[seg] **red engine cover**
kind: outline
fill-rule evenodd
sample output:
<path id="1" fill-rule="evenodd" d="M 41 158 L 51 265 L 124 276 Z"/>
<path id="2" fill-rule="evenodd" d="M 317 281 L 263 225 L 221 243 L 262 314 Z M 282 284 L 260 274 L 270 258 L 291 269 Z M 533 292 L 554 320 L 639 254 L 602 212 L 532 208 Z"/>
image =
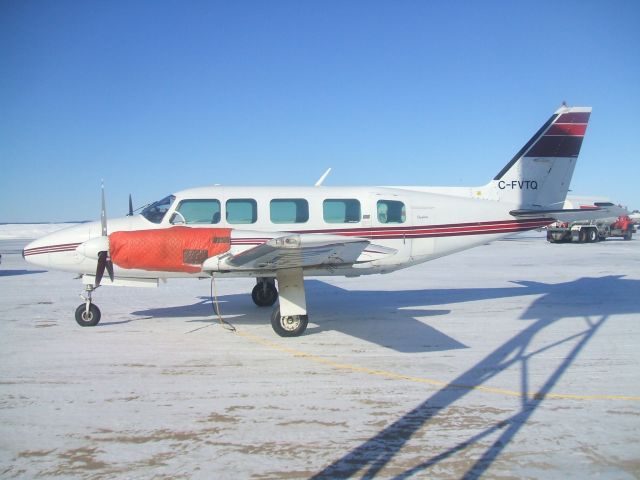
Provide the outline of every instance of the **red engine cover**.
<path id="1" fill-rule="evenodd" d="M 121 268 L 159 271 L 197 273 L 201 271 L 203 262 L 208 258 L 225 252 L 230 249 L 230 228 L 194 228 L 179 226 L 170 228 L 164 229 L 114 232 L 109 237 L 110 255 L 113 262 Z"/>

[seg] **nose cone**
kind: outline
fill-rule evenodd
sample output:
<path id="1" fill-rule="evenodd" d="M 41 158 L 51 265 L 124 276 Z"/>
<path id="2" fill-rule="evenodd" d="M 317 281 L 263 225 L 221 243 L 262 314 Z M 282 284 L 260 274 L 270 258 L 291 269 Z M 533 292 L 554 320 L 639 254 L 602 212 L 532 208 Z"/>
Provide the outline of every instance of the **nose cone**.
<path id="1" fill-rule="evenodd" d="M 51 244 L 48 240 L 48 235 L 33 241 L 26 245 L 22 251 L 22 256 L 27 262 L 40 267 L 49 267 L 49 253 Z"/>
<path id="2" fill-rule="evenodd" d="M 23 256 L 26 261 L 30 263 L 41 267 L 65 270 L 76 271 L 72 267 L 78 264 L 78 256 L 75 251 L 78 246 L 89 238 L 91 225 L 89 224 L 84 224 L 57 231 L 36 240 L 26 245 L 23 251 Z"/>

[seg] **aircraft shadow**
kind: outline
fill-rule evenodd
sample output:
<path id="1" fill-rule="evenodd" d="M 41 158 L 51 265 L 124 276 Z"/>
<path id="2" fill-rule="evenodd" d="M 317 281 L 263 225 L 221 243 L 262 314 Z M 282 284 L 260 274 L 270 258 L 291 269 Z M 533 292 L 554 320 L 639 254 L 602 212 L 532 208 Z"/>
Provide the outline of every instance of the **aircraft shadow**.
<path id="1" fill-rule="evenodd" d="M 515 297 L 524 295 L 547 294 L 558 286 L 532 282 L 513 282 L 513 286 L 501 288 L 441 289 L 394 291 L 348 290 L 313 279 L 305 282 L 311 320 L 316 326 L 310 326 L 304 335 L 311 335 L 326 331 L 333 330 L 404 353 L 454 350 L 468 347 L 419 319 L 434 316 L 446 316 L 451 310 L 431 307 L 482 300 Z M 269 321 L 271 309 L 255 307 L 248 293 L 220 296 L 218 300 L 222 314 L 230 321 L 237 324 L 262 324 Z M 197 301 L 190 305 L 150 309 L 132 312 L 133 315 L 161 318 L 175 318 L 196 317 L 191 322 L 217 322 L 210 297 L 198 297 Z"/>
<path id="2" fill-rule="evenodd" d="M 430 469 L 470 447 L 483 450 L 461 478 L 476 479 L 482 476 L 523 427 L 585 347 L 611 315 L 640 313 L 640 305 L 636 299 L 640 286 L 640 281 L 625 279 L 620 276 L 607 276 L 598 278 L 583 278 L 570 282 L 555 284 L 544 284 L 533 282 L 520 282 L 526 289 L 545 293 L 529 306 L 519 318 L 532 321 L 529 325 L 437 392 L 431 395 L 416 407 L 312 477 L 318 479 L 358 477 L 373 478 L 399 454 L 403 448 L 419 430 L 437 432 L 437 427 L 429 428 L 430 421 L 437 425 L 447 408 L 474 392 L 473 387 L 481 386 L 507 368 L 518 368 L 521 376 L 521 406 L 517 412 L 446 448 L 430 446 L 428 435 L 423 434 L 422 440 L 414 439 L 413 448 L 418 440 L 423 442 L 424 458 L 416 465 L 398 474 L 394 478 L 404 478 L 429 475 Z M 528 371 L 535 356 L 569 344 L 571 352 L 558 355 L 557 366 L 551 371 L 538 390 L 531 392 Z M 556 339 L 542 347 L 531 347 L 532 340 L 546 328 L 568 317 L 584 317 L 584 328 L 563 338 Z M 486 447 L 488 436 L 499 436 Z"/>
<path id="3" fill-rule="evenodd" d="M 18 270 L 0 270 L 0 277 L 9 276 L 15 276 L 33 274 L 45 273 L 47 271 L 43 270 L 31 270 L 22 269 Z"/>
<path id="4" fill-rule="evenodd" d="M 324 331 L 333 330 L 405 353 L 446 350 L 466 348 L 463 344 L 415 318 L 416 314 L 410 310 L 402 310 L 408 299 L 394 299 L 392 294 L 401 292 L 351 292 L 315 280 L 305 281 L 312 326 L 311 324 L 304 335 L 311 335 Z M 264 324 L 269 322 L 272 309 L 255 307 L 248 293 L 222 296 L 218 297 L 221 312 L 225 319 L 234 324 Z M 132 312 L 133 315 L 160 318 L 194 318 L 186 322 L 201 323 L 218 322 L 210 297 L 198 297 L 196 302 L 190 305 L 150 309 Z M 420 311 L 419 315 L 423 317 L 449 314 L 450 310 L 432 309 Z M 363 299 L 357 294 L 355 299 L 350 298 L 350 293 L 369 293 L 373 296 L 379 295 L 375 302 L 371 299 Z M 428 291 L 418 291 L 415 300 Z M 324 305 L 325 298 L 331 298 L 330 305 Z M 335 321 L 336 316 L 344 317 L 344 321 Z M 357 305 L 361 300 L 370 304 Z"/>

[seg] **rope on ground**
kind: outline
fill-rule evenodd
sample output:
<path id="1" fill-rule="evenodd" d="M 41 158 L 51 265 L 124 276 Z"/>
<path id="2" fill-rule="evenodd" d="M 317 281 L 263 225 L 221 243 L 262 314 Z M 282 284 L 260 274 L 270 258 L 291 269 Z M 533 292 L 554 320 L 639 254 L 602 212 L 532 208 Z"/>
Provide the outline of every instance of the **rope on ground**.
<path id="1" fill-rule="evenodd" d="M 221 312 L 218 300 L 217 294 L 217 290 L 215 281 L 215 277 L 213 274 L 211 277 L 211 293 L 212 307 L 222 327 L 231 332 L 236 332 L 237 328 L 229 322 L 223 319 L 220 312 Z"/>

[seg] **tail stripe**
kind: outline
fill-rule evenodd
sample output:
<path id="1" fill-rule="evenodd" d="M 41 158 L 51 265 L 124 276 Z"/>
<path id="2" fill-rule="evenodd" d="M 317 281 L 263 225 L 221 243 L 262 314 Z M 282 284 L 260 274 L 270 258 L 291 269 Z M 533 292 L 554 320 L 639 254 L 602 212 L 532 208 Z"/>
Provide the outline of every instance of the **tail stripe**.
<path id="1" fill-rule="evenodd" d="M 580 124 L 585 124 L 589 122 L 590 112 L 569 112 L 561 115 L 557 123 Z"/>
<path id="2" fill-rule="evenodd" d="M 583 139 L 583 136 L 543 136 L 531 149 L 526 155 L 528 157 L 577 157 L 579 153 Z"/>
<path id="3" fill-rule="evenodd" d="M 525 155 L 527 157 L 577 157 L 580 151 L 581 145 L 585 134 L 590 112 L 569 112 L 561 115 L 557 120 L 530 149 Z"/>
<path id="4" fill-rule="evenodd" d="M 554 123 L 544 136 L 555 135 L 578 136 L 584 136 L 586 131 L 587 124 L 570 124 Z"/>
<path id="5" fill-rule="evenodd" d="M 531 147 L 541 136 L 553 123 L 559 115 L 556 112 L 531 138 L 516 154 L 510 161 L 496 176 L 493 180 L 500 180 L 511 168 Z"/>

